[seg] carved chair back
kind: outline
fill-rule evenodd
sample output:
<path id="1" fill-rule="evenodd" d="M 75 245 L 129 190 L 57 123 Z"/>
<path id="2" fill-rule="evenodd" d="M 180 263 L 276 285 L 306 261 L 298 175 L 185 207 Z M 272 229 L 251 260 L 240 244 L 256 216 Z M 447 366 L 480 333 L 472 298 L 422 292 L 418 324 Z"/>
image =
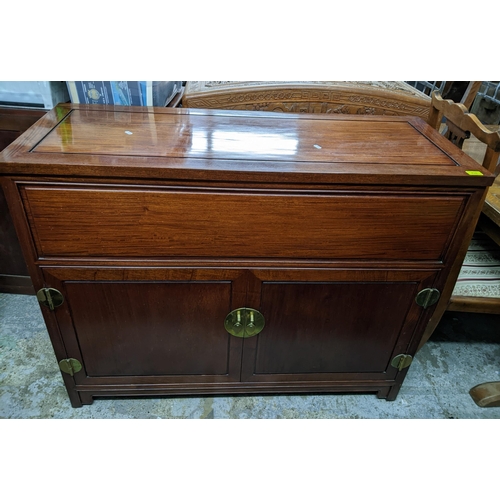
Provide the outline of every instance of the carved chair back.
<path id="1" fill-rule="evenodd" d="M 465 139 L 469 138 L 471 134 L 487 146 L 482 165 L 491 172 L 495 173 L 500 153 L 500 132 L 492 131 L 485 127 L 474 114 L 469 113 L 466 107 L 462 104 L 443 99 L 438 92 L 433 92 L 431 102 L 431 106 L 427 123 L 438 131 L 443 117 L 446 118 L 446 126 L 443 135 L 453 143 L 462 148 Z"/>

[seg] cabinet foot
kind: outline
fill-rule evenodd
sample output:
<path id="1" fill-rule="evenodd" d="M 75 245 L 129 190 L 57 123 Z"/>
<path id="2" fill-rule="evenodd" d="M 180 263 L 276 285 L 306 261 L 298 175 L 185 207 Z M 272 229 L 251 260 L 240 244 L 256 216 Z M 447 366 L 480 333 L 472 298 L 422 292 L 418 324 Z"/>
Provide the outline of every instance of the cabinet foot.
<path id="1" fill-rule="evenodd" d="M 80 395 L 81 403 L 84 405 L 88 405 L 93 404 L 94 400 L 93 396 L 92 395 L 88 393 L 84 393 L 80 392 L 79 395 Z"/>
<path id="2" fill-rule="evenodd" d="M 385 387 L 377 392 L 377 398 L 382 399 L 386 399 L 391 388 L 392 387 Z"/>
<path id="3" fill-rule="evenodd" d="M 92 395 L 86 393 L 82 393 L 75 390 L 68 390 L 69 399 L 73 408 L 80 408 L 84 405 L 92 404 L 94 400 Z"/>
<path id="4" fill-rule="evenodd" d="M 74 408 L 78 408 L 82 407 L 82 402 L 80 396 L 80 395 L 76 390 L 68 389 L 67 390 L 71 405 Z"/>
<path id="5" fill-rule="evenodd" d="M 388 401 L 394 401 L 397 397 L 398 394 L 401 387 L 401 383 L 397 384 L 388 388 L 389 389 L 385 398 L 387 402 Z"/>

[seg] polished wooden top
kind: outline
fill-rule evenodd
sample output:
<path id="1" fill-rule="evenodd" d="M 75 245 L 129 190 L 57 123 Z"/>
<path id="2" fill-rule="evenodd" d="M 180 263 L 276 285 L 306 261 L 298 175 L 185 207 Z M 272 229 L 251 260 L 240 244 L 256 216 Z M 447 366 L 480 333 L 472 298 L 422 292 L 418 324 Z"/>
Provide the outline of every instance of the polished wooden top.
<path id="1" fill-rule="evenodd" d="M 74 110 L 32 150 L 39 153 L 91 154 L 122 156 L 155 156 L 172 158 L 187 157 L 222 159 L 244 159 L 310 162 L 341 162 L 366 161 L 372 163 L 454 165 L 453 161 L 406 121 L 337 120 L 299 120 L 285 116 L 234 116 L 222 114 L 208 118 L 204 115 L 189 114 L 177 115 L 154 113 L 131 113 L 118 111 L 108 113 L 92 110 Z M 418 150 L 418 156 L 407 155 L 410 149 Z"/>
<path id="2" fill-rule="evenodd" d="M 59 105 L 0 155 L 0 174 L 18 173 L 70 175 L 128 175 L 126 167 L 140 168 L 143 176 L 169 177 L 195 171 L 231 172 L 279 174 L 283 182 L 301 174 L 335 177 L 337 181 L 346 182 L 346 176 L 359 174 L 372 176 L 374 182 L 395 183 L 413 183 L 425 176 L 434 178 L 435 182 L 468 185 L 489 185 L 493 180 L 486 171 L 416 117 L 300 115 L 261 112 L 194 110 L 157 108 L 136 108 L 76 105 Z M 468 175 L 465 170 L 477 171 L 483 175 Z"/>

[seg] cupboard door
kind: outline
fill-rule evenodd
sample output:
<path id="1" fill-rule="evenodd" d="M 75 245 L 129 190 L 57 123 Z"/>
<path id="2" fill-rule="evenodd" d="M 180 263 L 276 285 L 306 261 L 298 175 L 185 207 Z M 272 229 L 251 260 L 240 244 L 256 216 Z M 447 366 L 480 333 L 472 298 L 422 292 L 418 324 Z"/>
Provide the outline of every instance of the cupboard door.
<path id="1" fill-rule="evenodd" d="M 432 282 L 434 278 L 427 272 L 383 272 L 390 277 L 381 281 L 382 272 L 370 272 L 340 271 L 315 274 L 316 280 L 306 281 L 307 272 L 288 273 L 281 280 L 279 272 L 259 272 L 254 287 L 256 302 L 252 305 L 263 314 L 266 323 L 264 329 L 256 336 L 245 339 L 242 375 L 242 380 L 258 382 L 306 380 L 345 380 L 351 378 L 389 379 L 394 378 L 396 371 L 390 364 L 393 357 L 406 351 L 418 320 L 423 310 L 415 301 L 418 291 Z"/>
<path id="2" fill-rule="evenodd" d="M 217 382 L 239 380 L 242 339 L 229 336 L 224 327 L 225 316 L 232 308 L 241 306 L 244 295 L 244 284 L 240 284 L 238 272 L 205 271 L 136 271 L 137 279 L 132 271 L 107 270 L 45 270 L 45 278 L 49 286 L 59 289 L 64 297 L 64 303 L 54 310 L 68 355 L 81 361 L 83 370 L 75 375 L 76 384 L 172 383 Z M 120 273 L 124 276 L 120 281 L 116 279 Z M 189 274 L 189 280 L 181 277 Z"/>

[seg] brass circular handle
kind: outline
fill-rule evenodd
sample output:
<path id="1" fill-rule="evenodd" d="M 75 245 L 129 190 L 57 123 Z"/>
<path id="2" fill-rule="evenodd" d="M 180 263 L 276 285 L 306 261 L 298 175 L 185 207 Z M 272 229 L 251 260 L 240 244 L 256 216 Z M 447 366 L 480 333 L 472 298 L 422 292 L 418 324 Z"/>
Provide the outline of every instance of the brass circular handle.
<path id="1" fill-rule="evenodd" d="M 226 316 L 224 324 L 226 331 L 235 337 L 246 338 L 254 336 L 261 332 L 265 325 L 265 320 L 263 315 L 257 310 L 249 308 L 240 308 L 232 311 Z"/>

